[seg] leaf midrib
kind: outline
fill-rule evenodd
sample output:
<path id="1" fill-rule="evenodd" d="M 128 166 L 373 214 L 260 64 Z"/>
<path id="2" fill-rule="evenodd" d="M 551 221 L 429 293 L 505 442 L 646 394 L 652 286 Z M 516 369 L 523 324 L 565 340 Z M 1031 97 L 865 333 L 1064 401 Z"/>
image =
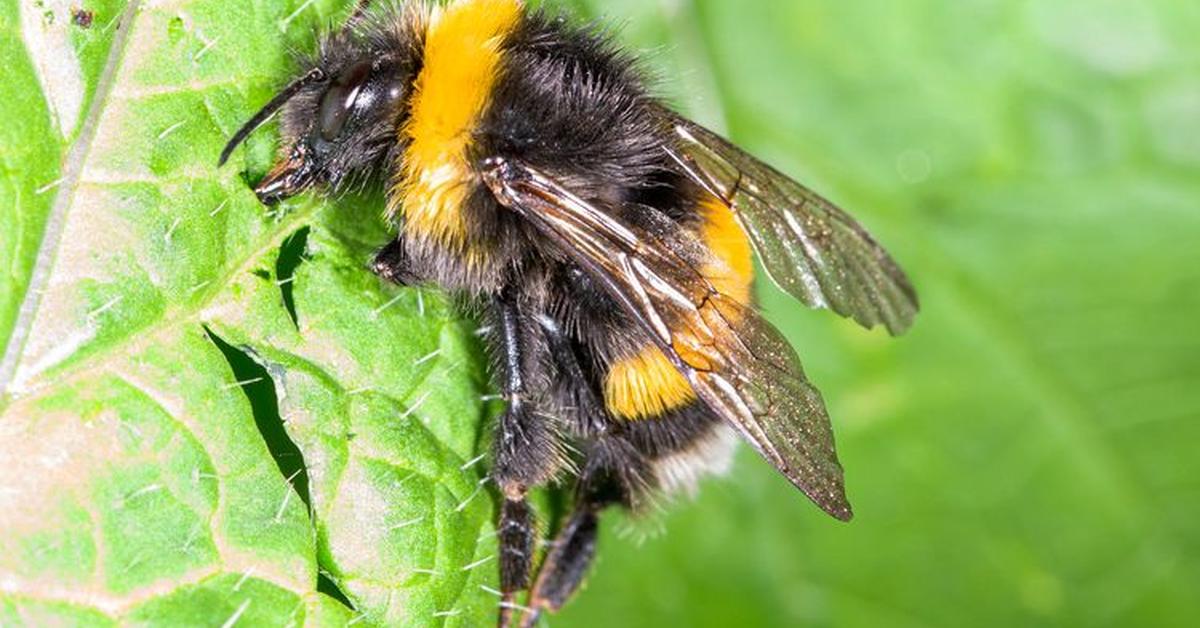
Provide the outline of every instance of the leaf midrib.
<path id="1" fill-rule="evenodd" d="M 0 412 L 17 400 L 10 389 L 22 359 L 25 343 L 36 320 L 43 290 L 50 277 L 69 211 L 84 177 L 94 138 L 120 72 L 128 42 L 136 28 L 135 20 L 141 8 L 141 0 L 130 0 L 118 20 L 130 27 L 120 29 L 113 42 L 86 118 L 68 154 L 62 177 L 39 248 L 34 269 L 17 319 L 0 363 Z M 46 376 L 35 376 L 18 400 L 25 402 L 43 397 L 59 387 L 106 370 L 117 360 L 154 344 L 164 332 L 190 324 L 202 322 L 204 311 L 227 293 L 227 288 L 241 276 L 251 271 L 267 253 L 279 247 L 288 235 L 305 224 L 320 210 L 320 203 L 307 203 L 272 225 L 273 232 L 260 246 L 248 251 L 243 258 L 228 266 L 230 270 L 210 287 L 199 300 L 189 303 L 184 312 L 167 310 L 152 324 L 115 342 L 96 354 L 85 357 Z"/>
<path id="2" fill-rule="evenodd" d="M 10 397 L 9 390 L 41 301 L 41 296 L 55 260 L 66 220 L 66 214 L 73 202 L 83 170 L 90 154 L 102 114 L 107 107 L 108 97 L 123 61 L 127 43 L 136 27 L 135 19 L 141 7 L 141 0 L 129 0 L 119 19 L 128 27 L 119 29 L 114 36 L 103 71 L 97 81 L 91 104 L 80 131 L 67 154 L 59 183 L 42 236 L 35 261 L 17 317 L 0 360 L 0 398 Z"/>

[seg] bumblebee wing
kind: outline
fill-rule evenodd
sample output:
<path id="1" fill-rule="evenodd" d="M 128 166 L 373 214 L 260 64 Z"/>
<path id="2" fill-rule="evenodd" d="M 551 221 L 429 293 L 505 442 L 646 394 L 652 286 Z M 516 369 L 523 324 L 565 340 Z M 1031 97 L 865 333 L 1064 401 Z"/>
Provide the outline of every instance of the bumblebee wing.
<path id="1" fill-rule="evenodd" d="M 773 283 L 810 307 L 830 309 L 869 328 L 882 324 L 895 336 L 908 330 L 919 308 L 916 292 L 900 267 L 858 222 L 827 200 L 700 125 L 668 113 L 676 140 L 668 145 L 668 152 L 692 179 L 730 207 L 749 236 Z"/>
<path id="2" fill-rule="evenodd" d="M 716 290 L 687 259 L 698 259 L 686 253 L 702 246 L 676 229 L 629 225 L 578 196 L 541 171 L 510 161 L 494 159 L 487 166 L 483 178 L 499 201 L 520 214 L 592 276 L 645 329 L 711 409 L 736 428 L 760 454 L 824 510 L 843 521 L 853 516 L 844 492 L 843 471 L 837 459 L 830 422 L 820 393 L 807 381 L 796 354 L 776 330 L 752 310 Z"/>

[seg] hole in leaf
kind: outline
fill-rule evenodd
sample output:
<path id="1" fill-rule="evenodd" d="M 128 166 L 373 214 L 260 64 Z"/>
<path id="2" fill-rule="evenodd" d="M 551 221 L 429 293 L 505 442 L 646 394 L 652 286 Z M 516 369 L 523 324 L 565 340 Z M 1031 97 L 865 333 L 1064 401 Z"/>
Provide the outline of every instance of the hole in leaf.
<path id="1" fill-rule="evenodd" d="M 232 346 L 209 329 L 204 328 L 210 339 L 220 349 L 251 406 L 256 425 L 283 477 L 287 478 L 311 512 L 308 475 L 301 450 L 291 439 L 287 432 L 279 412 L 278 401 L 273 380 L 265 367 L 253 358 L 248 351 Z"/>
<path id="2" fill-rule="evenodd" d="M 283 302 L 293 323 L 298 327 L 298 321 L 293 292 L 296 270 L 306 259 L 306 249 L 310 228 L 306 226 L 297 231 L 283 241 L 276 263 L 275 276 L 280 289 Z"/>
<path id="3" fill-rule="evenodd" d="M 333 579 L 326 573 L 322 570 L 318 571 L 317 590 L 335 599 L 351 610 L 356 610 L 352 602 Z"/>
<path id="4" fill-rule="evenodd" d="M 278 398 L 273 380 L 266 365 L 248 348 L 234 347 L 205 326 L 206 334 L 222 353 L 251 406 L 256 425 L 281 473 L 292 485 L 303 501 L 310 516 L 313 511 L 307 469 L 302 452 L 288 434 L 279 411 Z M 318 590 L 337 600 L 351 610 L 355 610 L 354 605 L 332 577 L 327 574 L 327 567 L 318 554 Z"/>

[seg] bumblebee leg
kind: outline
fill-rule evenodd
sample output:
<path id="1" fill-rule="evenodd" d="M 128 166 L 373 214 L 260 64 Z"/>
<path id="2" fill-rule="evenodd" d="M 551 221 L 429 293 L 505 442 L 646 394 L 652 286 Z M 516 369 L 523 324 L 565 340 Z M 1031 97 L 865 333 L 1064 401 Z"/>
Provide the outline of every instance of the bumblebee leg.
<path id="1" fill-rule="evenodd" d="M 514 498 L 505 497 L 498 525 L 498 534 L 500 558 L 500 575 L 502 599 L 499 612 L 498 624 L 501 628 L 505 628 L 511 625 L 514 610 L 520 607 L 515 602 L 516 594 L 528 587 L 529 574 L 532 568 L 533 544 L 535 532 L 533 517 L 524 495 Z"/>
<path id="2" fill-rule="evenodd" d="M 597 391 L 590 383 L 591 379 L 585 370 L 576 348 L 571 339 L 566 336 L 557 322 L 547 317 L 542 317 L 539 321 L 551 352 L 559 375 L 555 381 L 558 388 L 553 395 L 560 400 L 560 406 L 569 409 L 570 418 L 567 422 L 574 436 L 581 439 L 588 439 L 600 436 L 609 431 L 610 420 Z"/>
<path id="3" fill-rule="evenodd" d="M 498 527 L 500 583 L 503 596 L 499 620 L 500 626 L 510 626 L 516 593 L 528 588 L 534 553 L 535 526 L 532 512 L 525 500 L 528 489 L 549 482 L 560 465 L 558 438 L 551 419 L 537 412 L 533 405 L 538 397 L 535 382 L 546 380 L 544 370 L 549 366 L 544 358 L 547 350 L 546 342 L 537 321 L 539 316 L 512 294 L 507 292 L 494 304 L 492 328 L 497 335 L 502 391 L 509 405 L 498 423 L 493 444 L 493 475 L 503 499 Z"/>
<path id="4" fill-rule="evenodd" d="M 632 505 L 637 496 L 644 493 L 645 461 L 625 435 L 620 424 L 612 420 L 601 402 L 577 349 L 555 321 L 543 317 L 540 322 L 559 374 L 557 381 L 563 388 L 555 393 L 561 405 L 571 408 L 569 428 L 575 436 L 588 443 L 588 452 L 575 488 L 575 504 L 563 527 L 549 546 L 549 550 L 541 566 L 521 626 L 535 626 L 543 612 L 557 612 L 580 586 L 594 557 L 600 512 L 612 504 Z"/>
<path id="5" fill-rule="evenodd" d="M 576 503 L 565 525 L 551 544 L 532 591 L 528 605 L 530 610 L 523 616 L 522 627 L 534 627 L 544 612 L 554 613 L 560 610 L 579 588 L 588 572 L 595 555 L 600 512 L 610 506 L 619 505 L 636 508 L 641 497 L 647 493 L 646 477 L 647 463 L 633 445 L 617 431 L 613 430 L 594 439 L 576 488 Z"/>
<path id="6" fill-rule="evenodd" d="M 595 500 L 594 496 L 581 494 L 569 518 L 557 536 L 550 544 L 550 549 L 540 569 L 529 600 L 529 609 L 524 616 L 522 623 L 523 628 L 531 628 L 536 625 L 543 612 L 554 613 L 561 609 L 580 586 L 589 569 L 595 555 L 599 513 L 608 505 L 607 500 Z"/>
<path id="7" fill-rule="evenodd" d="M 399 236 L 377 253 L 370 265 L 371 271 L 383 279 L 400 285 L 409 286 L 421 283 L 421 279 L 413 269 L 403 236 Z"/>
<path id="8" fill-rule="evenodd" d="M 589 569 L 595 554 L 596 539 L 598 528 L 598 511 L 588 508 L 575 511 L 557 538 L 553 541 L 552 548 L 545 560 L 530 599 L 529 607 L 522 619 L 521 628 L 534 628 L 544 612 L 554 613 L 560 610 L 580 586 Z"/>

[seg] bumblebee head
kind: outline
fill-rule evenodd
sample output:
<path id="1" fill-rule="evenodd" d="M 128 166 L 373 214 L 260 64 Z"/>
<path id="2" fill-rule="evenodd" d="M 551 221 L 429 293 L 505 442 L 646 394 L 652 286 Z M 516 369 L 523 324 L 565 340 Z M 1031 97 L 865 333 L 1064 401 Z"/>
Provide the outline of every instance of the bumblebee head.
<path id="1" fill-rule="evenodd" d="M 279 160 L 254 190 L 263 204 L 274 204 L 316 185 L 338 188 L 354 176 L 365 176 L 380 165 L 397 146 L 397 136 L 416 71 L 412 61 L 397 53 L 395 47 L 383 52 L 371 45 L 361 45 L 347 37 L 337 36 L 325 42 L 311 69 L 288 85 L 247 122 L 230 140 L 221 154 L 219 165 L 223 165 L 235 148 L 251 133 L 278 111 L 281 115 L 282 143 Z"/>

